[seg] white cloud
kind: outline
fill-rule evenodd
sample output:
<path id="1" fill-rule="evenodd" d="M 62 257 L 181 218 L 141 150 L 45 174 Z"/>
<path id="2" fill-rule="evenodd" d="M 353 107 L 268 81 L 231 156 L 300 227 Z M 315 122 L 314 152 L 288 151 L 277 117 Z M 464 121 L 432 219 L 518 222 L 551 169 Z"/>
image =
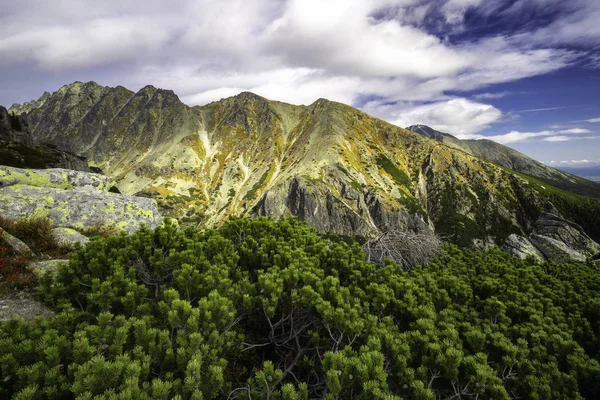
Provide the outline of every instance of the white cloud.
<path id="1" fill-rule="evenodd" d="M 507 91 L 500 91 L 502 92 L 490 93 L 481 93 L 473 96 L 474 98 L 479 100 L 496 99 L 502 98 L 513 94 L 513 92 Z"/>
<path id="2" fill-rule="evenodd" d="M 433 13 L 441 13 L 445 22 L 459 30 L 467 10 L 495 13 L 494 3 L 481 0 L 445 0 L 434 3 L 417 0 L 290 0 L 230 0 L 178 0 L 173 3 L 156 0 L 105 0 L 100 2 L 19 0 L 7 0 L 3 8 L 11 11 L 0 15 L 0 66 L 34 65 L 39 74 L 75 73 L 90 74 L 116 64 L 122 73 L 99 82 L 112 85 L 121 84 L 135 89 L 148 84 L 175 90 L 187 104 L 203 104 L 247 89 L 269 98 L 306 105 L 321 97 L 351 104 L 359 98 L 377 98 L 365 106 L 365 110 L 402 126 L 421 122 L 462 137 L 472 137 L 505 117 L 499 109 L 487 104 L 447 94 L 473 90 L 558 70 L 574 62 L 582 53 L 547 44 L 592 37 L 597 30 L 592 18 L 594 13 L 575 13 L 553 25 L 561 38 L 544 42 L 549 33 L 541 28 L 530 34 L 512 35 L 500 34 L 457 44 L 429 33 L 423 25 Z M 483 101 L 507 96 L 509 92 L 477 94 L 474 99 Z M 379 10 L 396 10 L 394 17 L 377 19 L 373 14 Z M 516 14 L 524 2 L 517 0 L 509 11 Z M 579 0 L 590 7 L 594 7 L 594 0 Z"/>
<path id="3" fill-rule="evenodd" d="M 600 118 L 591 118 L 593 119 L 588 119 L 583 122 L 594 123 L 600 123 Z"/>
<path id="4" fill-rule="evenodd" d="M 540 140 L 550 142 L 558 142 L 575 140 L 598 139 L 598 136 L 576 136 L 574 135 L 591 132 L 589 130 L 577 128 L 576 128 L 557 131 L 555 130 L 547 130 L 536 132 L 526 132 L 514 131 L 504 134 L 488 136 L 486 138 L 502 144 L 515 143 L 530 142 Z"/>
<path id="5" fill-rule="evenodd" d="M 579 134 L 590 133 L 591 131 L 587 129 L 581 128 L 570 128 L 572 129 L 567 129 L 558 131 L 558 133 L 565 134 Z"/>
<path id="6" fill-rule="evenodd" d="M 416 124 L 425 124 L 437 130 L 450 133 L 462 139 L 483 137 L 475 134 L 485 129 L 502 117 L 501 111 L 490 105 L 474 102 L 464 98 L 455 98 L 449 100 L 423 105 L 404 104 L 400 103 L 391 105 L 374 102 L 368 103 L 364 108 L 367 112 L 377 115 L 399 126 L 405 127 Z"/>

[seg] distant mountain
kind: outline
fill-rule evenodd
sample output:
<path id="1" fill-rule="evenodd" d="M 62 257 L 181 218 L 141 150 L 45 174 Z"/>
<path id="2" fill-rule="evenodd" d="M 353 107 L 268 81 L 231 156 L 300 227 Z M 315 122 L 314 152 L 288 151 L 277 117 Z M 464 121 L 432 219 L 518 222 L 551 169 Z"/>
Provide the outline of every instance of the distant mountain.
<path id="1" fill-rule="evenodd" d="M 571 173 L 566 169 L 559 170 L 548 166 L 525 155 L 513 149 L 490 140 L 483 139 L 473 140 L 462 140 L 455 137 L 450 134 L 437 131 L 425 125 L 415 125 L 407 127 L 407 129 L 433 139 L 437 141 L 507 168 L 529 175 L 553 186 L 582 195 L 600 198 L 600 184 L 591 181 L 579 174 Z"/>
<path id="2" fill-rule="evenodd" d="M 600 182 L 600 166 L 586 167 L 567 167 L 559 166 L 557 168 L 568 173 L 596 182 Z"/>
<path id="3" fill-rule="evenodd" d="M 137 193 L 156 198 L 165 213 L 178 218 L 183 224 L 218 225 L 231 216 L 262 215 L 273 217 L 297 216 L 321 232 L 340 235 L 367 236 L 392 229 L 434 230 L 455 243 L 482 247 L 503 242 L 511 233 L 526 234 L 544 211 L 558 212 L 583 226 L 590 235 L 600 239 L 600 201 L 557 190 L 528 176 L 506 169 L 513 167 L 521 172 L 539 168 L 537 175 L 564 183 L 571 175 L 526 160 L 525 167 L 520 166 L 524 156 L 517 156 L 501 146 L 487 157 L 473 155 L 476 143 L 468 147 L 442 135 L 442 144 L 423 135 L 387 123 L 346 105 L 322 99 L 307 106 L 297 106 L 270 100 L 247 92 L 202 106 L 188 107 L 173 92 L 148 86 L 135 93 L 123 87 L 104 87 L 92 82 L 75 82 L 24 106 L 14 105 L 9 111 L 27 117 L 36 143 L 48 142 L 89 159 L 90 163 L 117 181 L 120 191 L 125 194 Z"/>

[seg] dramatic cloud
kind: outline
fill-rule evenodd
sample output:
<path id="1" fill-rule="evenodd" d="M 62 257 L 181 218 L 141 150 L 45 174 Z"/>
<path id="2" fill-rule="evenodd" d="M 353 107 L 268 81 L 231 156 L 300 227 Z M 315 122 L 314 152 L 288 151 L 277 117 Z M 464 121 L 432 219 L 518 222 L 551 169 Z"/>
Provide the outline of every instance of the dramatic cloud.
<path id="1" fill-rule="evenodd" d="M 257 0 L 251 1 L 187 0 L 77 1 L 6 0 L 0 18 L 0 67 L 5 73 L 0 82 L 13 85 L 20 80 L 25 88 L 39 76 L 72 77 L 98 80 L 101 84 L 126 86 L 135 90 L 147 84 L 174 89 L 187 104 L 202 104 L 246 90 L 291 103 L 308 104 L 321 97 L 361 106 L 367 111 L 398 124 L 425 123 L 463 137 L 470 137 L 506 118 L 500 109 L 480 102 L 491 101 L 512 94 L 507 91 L 477 94 L 468 101 L 468 92 L 559 70 L 583 59 L 590 63 L 597 62 L 594 47 L 600 41 L 600 6 L 596 0 L 561 2 L 534 0 L 346 0 Z M 537 13 L 542 16 L 529 25 L 523 18 Z M 10 93 L 0 93 L 0 98 L 11 102 Z"/>

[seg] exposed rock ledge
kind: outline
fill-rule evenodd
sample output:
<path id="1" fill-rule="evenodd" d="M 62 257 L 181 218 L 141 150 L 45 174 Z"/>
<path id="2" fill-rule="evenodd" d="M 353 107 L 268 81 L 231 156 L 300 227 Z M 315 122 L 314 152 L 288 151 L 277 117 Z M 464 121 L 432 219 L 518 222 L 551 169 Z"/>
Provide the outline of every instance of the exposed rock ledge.
<path id="1" fill-rule="evenodd" d="M 591 239 L 580 226 L 557 215 L 549 213 L 543 213 L 535 223 L 533 231 L 526 237 L 513 234 L 508 237 L 504 247 L 507 252 L 523 259 L 530 255 L 541 261 L 565 262 L 584 261 L 598 255 L 600 251 L 600 245 Z"/>
<path id="2" fill-rule="evenodd" d="M 98 174 L 58 169 L 40 170 L 26 170 L 8 167 L 0 167 L 0 216 L 13 220 L 35 216 L 48 217 L 54 226 L 78 230 L 95 226 L 113 226 L 131 233 L 136 230 L 143 224 L 150 228 L 154 228 L 160 224 L 162 219 L 155 200 L 147 198 L 117 194 L 108 192 L 113 183 L 108 177 Z"/>

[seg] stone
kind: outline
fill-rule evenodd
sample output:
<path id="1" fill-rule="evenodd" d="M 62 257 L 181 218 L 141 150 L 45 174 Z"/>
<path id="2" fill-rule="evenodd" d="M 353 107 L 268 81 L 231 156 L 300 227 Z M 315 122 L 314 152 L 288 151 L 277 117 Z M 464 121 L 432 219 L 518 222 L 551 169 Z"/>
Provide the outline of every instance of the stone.
<path id="1" fill-rule="evenodd" d="M 80 230 L 86 228 L 98 226 L 111 226 L 129 233 L 133 232 L 143 225 L 153 229 L 161 224 L 162 219 L 154 199 L 110 193 L 99 190 L 83 189 L 65 190 L 49 187 L 38 187 L 19 184 L 0 188 L 0 216 L 14 220 L 32 217 L 47 217 L 53 225 Z"/>
<path id="2" fill-rule="evenodd" d="M 64 227 L 58 227 L 53 229 L 53 232 L 59 242 L 63 245 L 73 245 L 78 242 L 83 245 L 87 244 L 90 240 L 89 238 L 83 235 L 77 231 L 73 229 Z"/>
<path id="3" fill-rule="evenodd" d="M 57 271 L 60 266 L 69 262 L 69 260 L 59 259 L 53 260 L 44 260 L 32 262 L 29 264 L 29 268 L 35 272 L 39 275 L 43 275 L 49 273 L 53 273 Z"/>
<path id="4" fill-rule="evenodd" d="M 530 235 L 529 239 L 540 251 L 550 261 L 561 263 L 566 262 L 585 262 L 587 257 L 578 251 L 568 247 L 568 245 L 561 241 L 550 237 L 541 235 L 535 233 Z"/>
<path id="5" fill-rule="evenodd" d="M 29 320 L 39 317 L 50 317 L 54 316 L 54 313 L 39 302 L 29 298 L 21 296 L 21 298 L 1 299 L 0 302 L 0 322 L 4 322 L 18 317 Z"/>
<path id="6" fill-rule="evenodd" d="M 527 256 L 531 256 L 535 257 L 538 261 L 542 262 L 546 259 L 542 253 L 533 245 L 530 240 L 525 237 L 515 234 L 511 234 L 507 239 L 504 246 L 505 251 L 521 259 L 525 259 Z"/>
<path id="7" fill-rule="evenodd" d="M 30 249 L 28 245 L 23 242 L 19 239 L 10 234 L 1 228 L 0 229 L 0 238 L 4 240 L 10 247 L 13 251 L 17 253 L 23 257 L 32 258 L 34 255 L 33 251 Z"/>
<path id="8" fill-rule="evenodd" d="M 47 187 L 64 189 L 83 188 L 96 189 L 105 191 L 109 191 L 116 183 L 111 179 L 105 175 L 94 173 L 71 170 L 59 168 L 41 169 L 26 169 L 4 166 L 0 166 L 0 187 L 3 187 L 21 184 L 38 187 Z"/>
<path id="9" fill-rule="evenodd" d="M 549 213 L 543 213 L 534 225 L 534 233 L 552 238 L 560 241 L 570 248 L 588 257 L 591 257 L 600 252 L 600 245 L 591 239 L 580 226 L 555 214 Z"/>

